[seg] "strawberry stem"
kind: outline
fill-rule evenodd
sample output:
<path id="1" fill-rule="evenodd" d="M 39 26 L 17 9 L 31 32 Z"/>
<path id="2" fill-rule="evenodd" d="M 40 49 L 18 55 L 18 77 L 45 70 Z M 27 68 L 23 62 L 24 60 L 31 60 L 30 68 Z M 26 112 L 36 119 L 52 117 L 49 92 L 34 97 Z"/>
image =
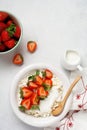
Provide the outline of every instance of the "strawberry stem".
<path id="1" fill-rule="evenodd" d="M 16 28 L 15 24 L 12 23 L 7 29 L 6 29 L 11 37 L 12 37 L 16 30 Z"/>

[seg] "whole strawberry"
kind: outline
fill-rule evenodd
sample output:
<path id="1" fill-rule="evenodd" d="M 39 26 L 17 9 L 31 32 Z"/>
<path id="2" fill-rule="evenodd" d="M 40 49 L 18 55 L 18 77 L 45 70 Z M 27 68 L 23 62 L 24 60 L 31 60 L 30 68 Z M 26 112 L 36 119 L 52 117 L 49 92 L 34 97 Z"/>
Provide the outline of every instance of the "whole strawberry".
<path id="1" fill-rule="evenodd" d="M 7 21 L 7 26 L 9 27 L 13 22 L 14 21 L 11 20 Z"/>
<path id="2" fill-rule="evenodd" d="M 7 50 L 6 49 L 5 45 L 1 43 L 0 44 L 0 52 Z"/>
<path id="3" fill-rule="evenodd" d="M 7 30 L 2 31 L 1 35 L 1 39 L 4 43 L 5 42 L 11 39 L 11 37 L 13 37 L 15 30 L 15 26 L 16 25 L 12 24 L 7 28 L 5 29 Z"/>
<path id="4" fill-rule="evenodd" d="M 0 23 L 0 35 L 2 31 L 7 27 L 5 23 L 1 22 Z"/>
<path id="5" fill-rule="evenodd" d="M 14 35 L 16 38 L 19 38 L 21 33 L 21 30 L 19 26 L 16 26 L 15 30 Z"/>
<path id="6" fill-rule="evenodd" d="M 4 12 L 1 11 L 0 14 L 0 22 L 4 21 L 8 16 L 8 13 Z"/>
<path id="7" fill-rule="evenodd" d="M 0 44 L 1 42 L 1 35 L 0 37 Z"/>
<path id="8" fill-rule="evenodd" d="M 16 41 L 14 39 L 10 39 L 9 41 L 4 42 L 5 46 L 10 49 L 14 47 L 16 45 Z"/>
<path id="9" fill-rule="evenodd" d="M 3 30 L 5 31 L 2 31 L 1 36 L 1 40 L 4 42 L 10 40 L 11 37 L 10 36 L 8 31 L 7 30 Z"/>

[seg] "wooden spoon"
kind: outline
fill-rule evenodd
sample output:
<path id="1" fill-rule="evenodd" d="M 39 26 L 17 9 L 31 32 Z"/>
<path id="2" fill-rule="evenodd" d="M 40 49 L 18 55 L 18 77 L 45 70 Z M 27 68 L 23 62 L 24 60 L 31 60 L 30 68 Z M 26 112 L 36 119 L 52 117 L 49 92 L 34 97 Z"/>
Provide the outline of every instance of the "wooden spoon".
<path id="1" fill-rule="evenodd" d="M 73 82 L 70 86 L 64 98 L 54 110 L 51 111 L 53 112 L 51 112 L 53 116 L 57 116 L 57 115 L 61 114 L 61 113 L 63 110 L 66 102 L 68 98 L 72 91 L 72 90 L 76 84 L 81 78 L 81 76 L 78 76 Z"/>

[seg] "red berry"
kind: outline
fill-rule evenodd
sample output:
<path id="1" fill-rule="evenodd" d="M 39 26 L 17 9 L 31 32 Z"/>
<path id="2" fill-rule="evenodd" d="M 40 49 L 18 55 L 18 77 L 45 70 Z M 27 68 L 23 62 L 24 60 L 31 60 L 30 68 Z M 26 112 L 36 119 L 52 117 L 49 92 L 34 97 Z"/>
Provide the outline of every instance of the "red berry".
<path id="1" fill-rule="evenodd" d="M 10 20 L 7 22 L 7 26 L 10 26 L 13 22 L 14 21 Z"/>
<path id="2" fill-rule="evenodd" d="M 37 47 L 37 43 L 34 41 L 29 41 L 27 44 L 27 48 L 29 52 L 33 53 L 35 51 Z"/>
<path id="3" fill-rule="evenodd" d="M 47 78 L 51 79 L 53 76 L 53 74 L 50 70 L 46 69 L 45 71 L 46 75 L 46 79 Z"/>
<path id="4" fill-rule="evenodd" d="M 1 41 L 1 35 L 0 37 L 0 43 Z"/>
<path id="5" fill-rule="evenodd" d="M 8 16 L 8 13 L 4 12 L 1 11 L 0 14 L 0 22 L 4 21 Z"/>
<path id="6" fill-rule="evenodd" d="M 30 91 L 28 87 L 24 87 L 20 90 L 22 91 L 23 98 L 29 98 L 32 94 L 33 92 L 31 90 Z"/>
<path id="7" fill-rule="evenodd" d="M 7 50 L 6 49 L 5 45 L 1 43 L 0 44 L 0 52 Z"/>
<path id="8" fill-rule="evenodd" d="M 28 99 L 24 99 L 21 101 L 21 105 L 26 109 L 29 110 L 31 106 L 29 97 Z"/>
<path id="9" fill-rule="evenodd" d="M 9 41 L 4 42 L 5 46 L 9 48 L 10 49 L 14 47 L 16 42 L 15 41 L 14 39 L 10 39 Z"/>
<path id="10" fill-rule="evenodd" d="M 21 33 L 21 30 L 19 26 L 16 26 L 16 29 L 14 35 L 16 38 L 19 38 Z"/>
<path id="11" fill-rule="evenodd" d="M 0 23 L 0 35 L 2 31 L 7 27 L 5 23 L 1 22 Z"/>
<path id="12" fill-rule="evenodd" d="M 5 31 L 2 31 L 1 36 L 1 40 L 4 42 L 10 40 L 11 37 L 10 36 L 7 30 L 3 30 Z"/>
<path id="13" fill-rule="evenodd" d="M 13 63 L 17 65 L 19 65 L 23 64 L 23 58 L 21 54 L 20 53 L 16 54 L 13 58 Z"/>

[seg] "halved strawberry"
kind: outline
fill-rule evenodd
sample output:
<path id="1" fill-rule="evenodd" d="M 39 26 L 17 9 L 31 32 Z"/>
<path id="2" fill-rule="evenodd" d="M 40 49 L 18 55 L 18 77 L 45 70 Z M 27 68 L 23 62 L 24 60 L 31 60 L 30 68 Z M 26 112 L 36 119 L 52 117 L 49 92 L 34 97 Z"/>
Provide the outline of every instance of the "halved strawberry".
<path id="1" fill-rule="evenodd" d="M 1 11 L 0 14 L 0 22 L 4 21 L 8 16 L 8 13 L 4 12 Z"/>
<path id="2" fill-rule="evenodd" d="M 30 91 L 28 87 L 24 87 L 22 88 L 21 89 L 23 98 L 29 98 L 31 96 L 33 92 L 31 90 Z"/>
<path id="3" fill-rule="evenodd" d="M 44 87 L 42 86 L 38 88 L 37 93 L 40 98 L 43 99 L 48 96 L 48 91 L 45 91 Z"/>
<path id="4" fill-rule="evenodd" d="M 15 29 L 14 36 L 17 38 L 19 38 L 21 33 L 21 30 L 19 26 L 16 26 Z"/>
<path id="5" fill-rule="evenodd" d="M 42 85 L 43 81 L 43 79 L 39 76 L 35 76 L 35 83 L 38 85 Z"/>
<path id="6" fill-rule="evenodd" d="M 21 103 L 21 104 L 25 109 L 29 110 L 31 106 L 30 99 L 30 98 L 26 99 L 23 99 Z"/>
<path id="7" fill-rule="evenodd" d="M 15 45 L 16 41 L 13 39 L 11 39 L 5 42 L 4 43 L 6 47 L 10 49 L 14 47 L 16 44 Z"/>
<path id="8" fill-rule="evenodd" d="M 1 33 L 5 28 L 6 30 L 6 26 L 7 27 L 5 23 L 1 22 L 0 23 L 0 35 Z"/>
<path id="9" fill-rule="evenodd" d="M 51 88 L 52 84 L 52 80 L 50 79 L 45 79 L 44 84 L 50 86 Z"/>
<path id="10" fill-rule="evenodd" d="M 28 83 L 28 87 L 32 90 L 33 89 L 37 89 L 38 87 L 39 86 L 35 83 L 31 81 Z"/>
<path id="11" fill-rule="evenodd" d="M 53 76 L 53 74 L 50 70 L 46 69 L 45 71 L 46 75 L 46 79 L 47 78 L 51 79 Z"/>
<path id="12" fill-rule="evenodd" d="M 27 44 L 27 48 L 29 52 L 33 53 L 35 51 L 37 47 L 37 43 L 34 41 L 29 41 Z"/>
<path id="13" fill-rule="evenodd" d="M 19 65 L 23 64 L 23 58 L 21 54 L 20 53 L 16 54 L 13 58 L 13 63 L 17 65 Z"/>
<path id="14" fill-rule="evenodd" d="M 31 102 L 32 105 L 36 105 L 39 104 L 39 99 L 37 93 L 33 93 L 31 97 L 30 96 Z"/>

